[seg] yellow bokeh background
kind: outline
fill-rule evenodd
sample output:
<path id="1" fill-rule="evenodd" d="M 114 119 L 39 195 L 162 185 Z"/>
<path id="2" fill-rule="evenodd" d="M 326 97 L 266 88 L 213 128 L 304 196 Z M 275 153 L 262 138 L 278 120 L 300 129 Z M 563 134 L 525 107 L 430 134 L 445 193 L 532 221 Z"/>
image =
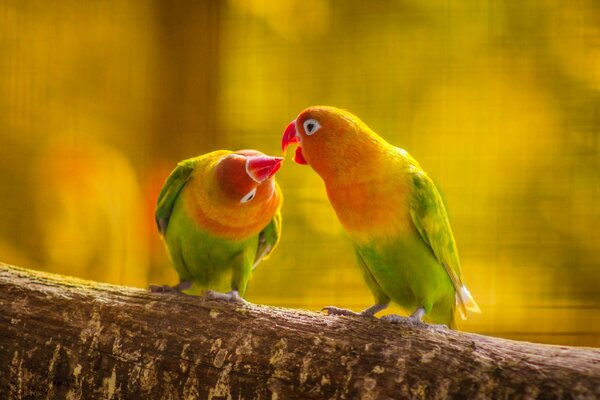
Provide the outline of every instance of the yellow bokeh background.
<path id="1" fill-rule="evenodd" d="M 437 182 L 447 202 L 468 285 L 484 312 L 460 324 L 462 330 L 531 341 L 600 347 L 600 4 L 595 0 L 557 1 L 357 1 L 349 0 L 113 1 L 5 1 L 0 4 L 0 209 L 0 261 L 89 279 L 144 287 L 151 283 L 175 283 L 176 279 L 154 227 L 152 208 L 165 177 L 179 160 L 221 148 L 253 148 L 278 156 L 280 135 L 289 121 L 308 105 L 325 104 L 350 109 L 387 140 L 409 151 Z M 287 162 L 277 176 L 285 195 L 283 236 L 277 252 L 256 271 L 247 296 L 252 302 L 315 310 L 327 304 L 361 310 L 373 301 L 356 268 L 352 247 L 330 207 L 320 178 L 309 168 Z"/>

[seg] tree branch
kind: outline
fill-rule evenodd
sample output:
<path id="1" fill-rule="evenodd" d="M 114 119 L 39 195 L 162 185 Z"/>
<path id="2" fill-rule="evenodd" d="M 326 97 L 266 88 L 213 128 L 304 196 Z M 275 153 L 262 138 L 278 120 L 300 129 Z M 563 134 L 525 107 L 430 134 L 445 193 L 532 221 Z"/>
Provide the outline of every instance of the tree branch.
<path id="1" fill-rule="evenodd" d="M 428 329 L 358 317 L 333 317 L 311 312 L 252 305 L 239 305 L 184 295 L 148 293 L 144 290 L 96 283 L 20 269 L 0 264 L 0 399 L 44 398 L 117 398 L 295 399 L 475 398 L 600 398 L 600 350 L 526 343 L 452 331 Z"/>

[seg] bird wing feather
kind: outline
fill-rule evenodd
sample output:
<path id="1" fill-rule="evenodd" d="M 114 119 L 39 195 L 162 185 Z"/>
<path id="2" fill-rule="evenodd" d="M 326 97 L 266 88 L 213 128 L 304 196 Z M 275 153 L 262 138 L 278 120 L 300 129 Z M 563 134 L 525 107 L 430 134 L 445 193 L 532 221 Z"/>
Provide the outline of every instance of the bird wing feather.
<path id="1" fill-rule="evenodd" d="M 260 262 L 269 257 L 272 252 L 278 244 L 281 236 L 281 220 L 282 222 L 281 212 L 278 210 L 274 217 L 271 221 L 259 234 L 258 248 L 252 269 L 254 270 Z"/>
<path id="2" fill-rule="evenodd" d="M 167 179 L 159 195 L 155 211 L 155 218 L 159 233 L 163 236 L 165 235 L 168 227 L 170 217 L 177 199 L 181 191 L 191 176 L 194 169 L 194 159 L 181 161 L 171 173 Z"/>
<path id="3" fill-rule="evenodd" d="M 412 188 L 410 199 L 410 210 L 413 222 L 423 240 L 430 246 L 438 261 L 445 269 L 454 287 L 456 294 L 456 301 L 463 319 L 466 318 L 466 310 L 480 312 L 479 308 L 462 281 L 462 275 L 458 253 L 446 210 L 441 196 L 433 182 L 424 171 L 416 166 L 409 166 L 409 172 Z"/>

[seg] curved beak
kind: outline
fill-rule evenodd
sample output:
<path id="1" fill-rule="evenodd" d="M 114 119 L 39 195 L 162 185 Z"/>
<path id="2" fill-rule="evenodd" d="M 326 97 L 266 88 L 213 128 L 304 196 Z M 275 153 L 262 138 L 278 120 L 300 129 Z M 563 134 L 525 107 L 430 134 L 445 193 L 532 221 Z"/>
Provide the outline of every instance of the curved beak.
<path id="1" fill-rule="evenodd" d="M 299 139 L 296 128 L 296 120 L 293 120 L 287 127 L 282 137 L 282 150 L 284 154 L 288 146 L 293 143 L 299 143 Z M 305 159 L 302 150 L 301 146 L 298 146 L 295 153 L 294 160 L 297 164 L 307 165 L 308 163 Z"/>
<path id="2" fill-rule="evenodd" d="M 285 155 L 285 152 L 288 146 L 293 143 L 298 143 L 299 139 L 297 135 L 296 126 L 296 120 L 293 120 L 287 127 L 283 135 L 282 140 L 282 150 Z"/>
<path id="3" fill-rule="evenodd" d="M 246 162 L 246 171 L 249 177 L 258 183 L 262 183 L 272 177 L 279 170 L 284 159 L 281 157 L 273 157 L 262 155 L 258 156 L 248 156 Z"/>

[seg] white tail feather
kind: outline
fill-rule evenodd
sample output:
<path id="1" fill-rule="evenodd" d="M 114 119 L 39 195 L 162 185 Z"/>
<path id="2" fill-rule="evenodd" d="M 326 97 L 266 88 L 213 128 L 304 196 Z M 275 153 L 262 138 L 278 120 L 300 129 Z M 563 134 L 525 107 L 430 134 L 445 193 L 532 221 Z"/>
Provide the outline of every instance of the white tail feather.
<path id="1" fill-rule="evenodd" d="M 481 313 L 481 310 L 473 298 L 466 286 L 462 285 L 460 289 L 461 290 L 456 292 L 456 300 L 459 306 L 458 308 L 462 319 L 465 320 L 466 316 L 465 310 L 477 313 Z"/>

